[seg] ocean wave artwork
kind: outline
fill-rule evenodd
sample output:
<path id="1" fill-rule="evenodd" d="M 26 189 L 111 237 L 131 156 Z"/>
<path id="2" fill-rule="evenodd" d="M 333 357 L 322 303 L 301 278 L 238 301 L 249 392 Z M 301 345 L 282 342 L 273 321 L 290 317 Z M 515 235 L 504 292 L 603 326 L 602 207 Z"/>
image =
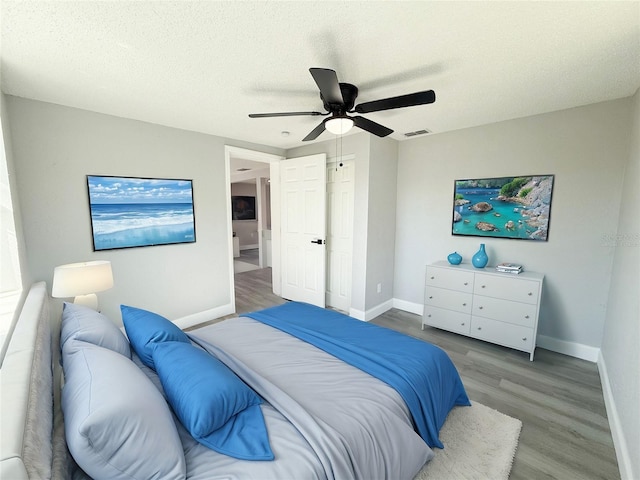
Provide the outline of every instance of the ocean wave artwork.
<path id="1" fill-rule="evenodd" d="M 122 248 L 195 242 L 195 221 L 191 180 L 153 179 L 126 177 L 93 176 L 87 176 L 94 249 L 95 251 Z"/>

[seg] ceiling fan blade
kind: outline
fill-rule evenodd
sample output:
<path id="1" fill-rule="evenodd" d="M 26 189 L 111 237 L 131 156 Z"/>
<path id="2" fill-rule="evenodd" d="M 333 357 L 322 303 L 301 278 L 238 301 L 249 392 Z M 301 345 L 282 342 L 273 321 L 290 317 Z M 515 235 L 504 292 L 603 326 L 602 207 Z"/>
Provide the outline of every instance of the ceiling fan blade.
<path id="1" fill-rule="evenodd" d="M 364 117 L 356 116 L 351 118 L 353 119 L 355 125 L 360 128 L 371 133 L 380 137 L 385 137 L 394 132 L 390 129 Z"/>
<path id="2" fill-rule="evenodd" d="M 315 81 L 325 102 L 331 104 L 344 104 L 344 102 L 337 76 L 335 70 L 320 68 L 310 68 L 309 70 Z"/>
<path id="3" fill-rule="evenodd" d="M 413 106 L 434 103 L 435 101 L 435 93 L 433 90 L 429 90 L 405 95 L 367 102 L 357 105 L 354 109 L 355 112 L 360 113 L 368 113 L 386 110 Z"/>
<path id="4" fill-rule="evenodd" d="M 325 121 L 323 121 L 316 127 L 304 138 L 303 137 L 303 141 L 308 141 L 316 139 L 320 134 L 324 132 L 325 128 Z"/>
<path id="5" fill-rule="evenodd" d="M 328 113 L 323 113 L 315 111 L 311 111 L 307 112 L 294 112 L 272 113 L 265 113 L 249 114 L 249 118 L 260 118 L 275 117 L 298 116 L 309 116 L 328 115 Z"/>

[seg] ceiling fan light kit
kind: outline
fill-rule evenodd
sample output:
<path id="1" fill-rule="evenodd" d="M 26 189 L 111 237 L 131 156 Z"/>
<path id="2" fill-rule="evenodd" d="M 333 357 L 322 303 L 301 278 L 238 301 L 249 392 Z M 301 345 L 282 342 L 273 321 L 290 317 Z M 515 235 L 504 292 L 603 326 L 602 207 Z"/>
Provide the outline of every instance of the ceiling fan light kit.
<path id="1" fill-rule="evenodd" d="M 346 117 L 334 117 L 326 120 L 325 127 L 328 131 L 336 135 L 341 135 L 347 133 L 354 126 L 354 122 L 351 118 L 344 116 Z"/>
<path id="2" fill-rule="evenodd" d="M 336 135 L 342 135 L 355 126 L 380 137 L 388 136 L 394 131 L 362 116 L 349 117 L 347 113 L 358 113 L 363 114 L 386 110 L 435 103 L 435 94 L 433 90 L 429 90 L 363 103 L 354 107 L 358 92 L 358 88 L 351 84 L 338 82 L 335 70 L 320 68 L 310 68 L 309 70 L 320 91 L 320 96 L 327 113 L 312 111 L 249 114 L 250 118 L 282 117 L 287 116 L 321 116 L 331 115 L 331 117 L 324 120 L 305 137 L 303 141 L 315 140 L 325 129 Z"/>

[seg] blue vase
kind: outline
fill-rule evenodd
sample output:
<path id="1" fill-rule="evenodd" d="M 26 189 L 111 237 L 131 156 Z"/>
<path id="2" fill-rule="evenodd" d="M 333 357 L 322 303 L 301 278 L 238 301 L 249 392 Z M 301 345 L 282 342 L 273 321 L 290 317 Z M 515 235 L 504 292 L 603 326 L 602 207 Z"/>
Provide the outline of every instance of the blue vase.
<path id="1" fill-rule="evenodd" d="M 480 244 L 480 249 L 473 255 L 472 260 L 472 264 L 477 268 L 483 268 L 487 265 L 488 261 L 488 257 L 485 250 L 485 244 Z"/>
<path id="2" fill-rule="evenodd" d="M 456 252 L 449 254 L 447 258 L 448 262 L 453 265 L 458 265 L 460 264 L 462 260 L 462 256 Z"/>

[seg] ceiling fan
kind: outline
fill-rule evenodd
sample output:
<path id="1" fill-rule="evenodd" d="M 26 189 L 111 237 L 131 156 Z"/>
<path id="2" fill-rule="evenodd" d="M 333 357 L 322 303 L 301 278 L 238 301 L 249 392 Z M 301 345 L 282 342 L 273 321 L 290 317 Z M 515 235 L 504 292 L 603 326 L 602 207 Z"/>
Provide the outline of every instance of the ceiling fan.
<path id="1" fill-rule="evenodd" d="M 354 107 L 358 92 L 358 88 L 352 84 L 338 82 L 337 76 L 334 70 L 322 68 L 310 68 L 309 70 L 315 81 L 320 91 L 320 95 L 327 113 L 315 111 L 268 113 L 249 114 L 249 118 L 258 118 L 292 116 L 331 116 L 324 120 L 305 137 L 303 141 L 315 140 L 325 129 L 335 134 L 344 134 L 354 125 L 379 137 L 385 137 L 394 131 L 362 116 L 350 116 L 346 114 L 355 113 L 363 114 L 385 110 L 421 105 L 435 102 L 435 91 L 429 90 L 362 103 Z"/>

